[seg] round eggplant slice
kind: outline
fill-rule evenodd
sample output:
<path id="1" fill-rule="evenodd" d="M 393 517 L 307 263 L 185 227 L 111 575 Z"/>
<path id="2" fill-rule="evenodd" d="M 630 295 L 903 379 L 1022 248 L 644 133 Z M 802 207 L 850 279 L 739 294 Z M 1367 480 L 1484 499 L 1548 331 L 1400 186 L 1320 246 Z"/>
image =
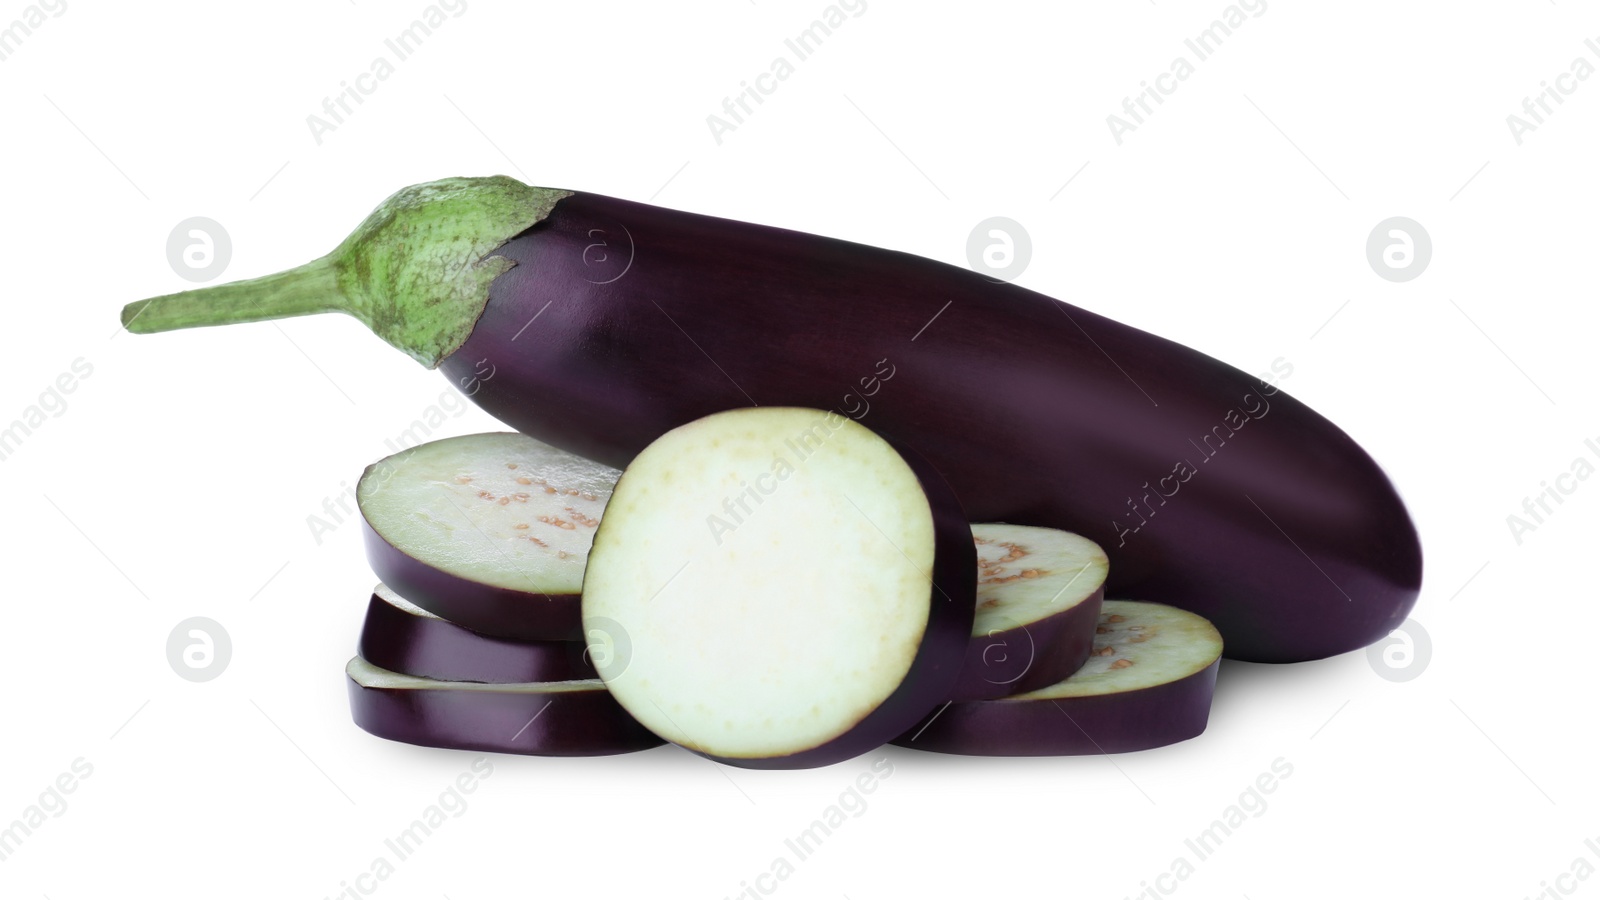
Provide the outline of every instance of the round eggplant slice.
<path id="1" fill-rule="evenodd" d="M 929 714 L 924 721 L 893 742 L 898 746 L 944 753 L 993 756 L 1081 755 L 1135 751 L 1174 743 L 1200 735 L 1206 727 L 1223 641 L 1209 620 L 1162 604 L 1107 599 L 1103 604 L 1095 649 L 1079 672 L 1054 685 L 1006 699 L 952 703 Z"/>
<path id="2" fill-rule="evenodd" d="M 354 724 L 378 737 L 422 746 L 546 756 L 597 756 L 644 750 L 665 743 L 621 709 L 599 680 L 503 684 L 443 681 L 395 673 L 356 657 L 347 664 L 346 672 Z"/>
<path id="3" fill-rule="evenodd" d="M 580 593 L 586 560 L 593 535 L 619 472 L 515 433 L 489 433 L 444 439 L 412 447 L 369 466 L 356 487 L 369 562 L 381 581 L 415 605 L 481 634 L 520 640 L 580 640 Z"/>
<path id="4" fill-rule="evenodd" d="M 895 447 L 845 415 L 802 408 L 750 408 L 717 413 L 674 429 L 647 447 L 625 470 L 594 542 L 583 593 L 584 626 L 597 668 L 618 702 L 653 732 L 713 760 L 750 768 L 793 768 L 831 764 L 874 749 L 909 727 L 950 695 L 962 665 L 973 621 L 976 560 L 969 527 L 949 487 L 919 455 Z"/>
<path id="5" fill-rule="evenodd" d="M 978 554 L 977 605 L 973 631 L 963 672 L 950 700 L 991 699 L 1026 692 L 1060 682 L 1078 670 L 1090 656 L 1109 566 L 1105 552 L 1096 544 L 1082 536 L 1055 529 L 1005 524 L 979 524 L 971 527 Z"/>
<path id="6" fill-rule="evenodd" d="M 378 584 L 370 599 L 357 651 L 362 660 L 392 672 L 446 681 L 465 681 L 495 684 L 572 681 L 599 677 L 589 661 L 585 644 L 578 641 L 518 641 L 481 635 L 439 617 L 407 601 L 385 585 Z"/>

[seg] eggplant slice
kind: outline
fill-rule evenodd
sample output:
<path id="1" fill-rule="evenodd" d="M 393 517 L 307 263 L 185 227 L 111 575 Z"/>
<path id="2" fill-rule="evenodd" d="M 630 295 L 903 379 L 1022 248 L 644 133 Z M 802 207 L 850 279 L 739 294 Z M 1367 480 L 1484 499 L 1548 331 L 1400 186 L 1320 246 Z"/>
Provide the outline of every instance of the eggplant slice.
<path id="1" fill-rule="evenodd" d="M 619 472 L 516 433 L 492 433 L 449 438 L 415 446 L 368 466 L 356 489 L 363 520 L 368 560 L 381 581 L 415 605 L 478 633 L 521 640 L 581 640 L 579 596 L 590 544 Z"/>
<path id="2" fill-rule="evenodd" d="M 413 605 L 382 583 L 374 588 L 361 633 L 357 654 L 371 664 L 398 673 L 447 681 L 466 681 L 496 684 L 597 679 L 598 675 L 589 661 L 586 645 L 578 641 L 518 641 L 481 635 Z"/>
<path id="3" fill-rule="evenodd" d="M 1204 618 L 1163 604 L 1106 599 L 1103 604 L 1095 649 L 1081 670 L 1056 685 L 999 700 L 954 702 L 932 712 L 924 721 L 893 742 L 898 746 L 944 753 L 996 756 L 1080 755 L 1136 751 L 1171 744 L 1197 736 L 1205 731 L 1223 644 L 1219 632 Z"/>
<path id="4" fill-rule="evenodd" d="M 489 685 L 480 683 L 443 681 L 390 672 L 355 656 L 345 667 L 353 720 L 360 728 L 378 737 L 422 746 L 544 756 L 592 756 L 617 754 L 647 749 L 664 743 L 625 712 L 597 680 Z"/>
<path id="5" fill-rule="evenodd" d="M 657 734 L 714 760 L 753 768 L 791 768 L 831 764 L 874 749 L 910 726 L 949 696 L 961 669 L 973 621 L 976 568 L 970 527 L 948 487 L 927 463 L 843 415 L 802 408 L 746 408 L 715 414 L 672 430 L 644 450 L 625 470 L 594 542 L 582 598 L 586 634 L 612 638 L 595 656 L 597 668 L 621 705 Z"/>
<path id="6" fill-rule="evenodd" d="M 1108 571 L 1107 556 L 1098 545 L 1084 537 L 1055 529 L 1004 524 L 977 524 L 972 529 L 978 552 L 977 608 L 967 662 L 951 700 L 995 699 L 1055 684 L 1076 672 L 1087 660 L 1093 644 Z"/>

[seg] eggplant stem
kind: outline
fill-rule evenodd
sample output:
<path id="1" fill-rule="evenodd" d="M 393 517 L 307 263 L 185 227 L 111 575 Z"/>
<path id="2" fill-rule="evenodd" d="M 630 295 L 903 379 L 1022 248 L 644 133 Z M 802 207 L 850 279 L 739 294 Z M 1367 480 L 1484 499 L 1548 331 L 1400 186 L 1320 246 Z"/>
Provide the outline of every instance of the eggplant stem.
<path id="1" fill-rule="evenodd" d="M 197 327 L 252 322 L 328 312 L 342 312 L 357 318 L 381 338 L 431 369 L 466 342 L 488 302 L 490 283 L 514 265 L 511 260 L 493 254 L 502 244 L 543 220 L 569 191 L 529 186 L 503 175 L 481 178 L 449 178 L 404 188 L 383 202 L 334 251 L 305 265 L 264 277 L 158 297 L 129 304 L 121 312 L 121 323 L 133 333 L 150 333 Z"/>
<path id="2" fill-rule="evenodd" d="M 330 312 L 348 312 L 348 303 L 341 297 L 336 268 L 330 257 L 323 257 L 302 266 L 263 277 L 196 289 L 134 302 L 124 306 L 121 316 L 122 325 L 133 334 L 148 334 L 188 328 L 254 322 Z"/>

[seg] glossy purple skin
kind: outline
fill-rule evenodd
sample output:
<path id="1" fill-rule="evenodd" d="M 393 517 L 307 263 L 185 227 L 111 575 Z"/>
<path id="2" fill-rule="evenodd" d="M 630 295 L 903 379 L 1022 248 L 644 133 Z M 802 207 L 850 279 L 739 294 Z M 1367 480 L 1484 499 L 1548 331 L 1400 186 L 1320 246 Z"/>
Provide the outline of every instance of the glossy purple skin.
<path id="1" fill-rule="evenodd" d="M 895 251 L 587 194 L 560 200 L 548 218 L 495 251 L 518 264 L 492 284 L 488 306 L 465 344 L 441 364 L 447 376 L 482 382 L 472 399 L 510 426 L 554 445 L 620 468 L 663 432 L 709 413 L 755 403 L 860 411 L 866 425 L 925 454 L 951 482 L 972 519 L 1053 527 L 1084 534 L 1105 547 L 1112 565 L 1108 590 L 1130 599 L 1154 598 L 1200 614 L 1217 624 L 1233 658 L 1277 663 L 1320 658 L 1368 645 L 1403 623 L 1421 588 L 1421 547 L 1404 505 L 1382 470 L 1349 436 L 1309 408 L 1244 372 L 1187 347 L 974 272 Z M 1181 460 L 1195 470 L 1184 482 L 1173 474 Z M 1150 493 L 1142 518 L 1129 512 Z"/>
<path id="2" fill-rule="evenodd" d="M 380 581 L 417 606 L 480 634 L 520 641 L 582 641 L 580 594 L 550 594 L 513 590 L 467 579 L 441 570 L 419 560 L 393 546 L 363 518 L 364 543 L 369 564 Z"/>
<path id="3" fill-rule="evenodd" d="M 1073 607 L 1035 621 L 994 633 L 970 636 L 965 667 L 949 699 L 956 701 L 992 699 L 1023 693 L 1058 683 L 1078 671 L 1087 660 L 1092 649 L 1104 595 L 1104 586 Z"/>
<path id="4" fill-rule="evenodd" d="M 598 756 L 638 751 L 666 743 L 630 717 L 603 688 L 556 694 L 536 694 L 505 692 L 369 688 L 346 676 L 354 724 L 378 737 L 422 746 L 544 756 Z"/>
<path id="5" fill-rule="evenodd" d="M 1029 756 L 1092 755 L 1143 750 L 1172 744 L 1201 735 L 1206 728 L 1220 660 L 1214 660 L 1208 667 L 1182 679 L 1137 690 L 1111 694 L 1050 700 L 1010 700 L 958 702 L 934 713 L 891 743 L 899 746 L 926 751 L 980 756 Z"/>
<path id="6" fill-rule="evenodd" d="M 371 664 L 394 672 L 446 681 L 466 681 L 499 684 L 580 680 L 599 677 L 587 657 L 585 644 L 577 641 L 515 641 L 482 635 L 447 620 L 417 615 L 395 606 L 375 594 L 370 599 L 358 646 L 358 654 Z"/>

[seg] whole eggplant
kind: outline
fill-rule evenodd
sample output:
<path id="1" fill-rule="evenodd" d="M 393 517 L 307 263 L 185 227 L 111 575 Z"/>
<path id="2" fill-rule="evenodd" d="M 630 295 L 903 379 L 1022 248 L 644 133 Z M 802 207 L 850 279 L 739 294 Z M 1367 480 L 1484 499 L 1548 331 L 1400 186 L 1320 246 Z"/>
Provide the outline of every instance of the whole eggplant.
<path id="1" fill-rule="evenodd" d="M 596 195 L 537 188 L 499 177 L 449 180 L 411 187 L 392 197 L 329 256 L 287 273 L 130 304 L 122 313 L 129 330 L 147 332 L 328 311 L 350 312 L 424 365 L 437 365 L 491 415 L 540 440 L 619 468 L 666 430 L 739 405 L 833 408 L 926 455 L 955 489 L 970 519 L 1052 527 L 1084 534 L 1104 546 L 1112 563 L 1106 591 L 1190 609 L 1216 623 L 1231 658 L 1272 663 L 1316 659 L 1366 646 L 1403 623 L 1421 588 L 1421 551 L 1415 528 L 1392 483 L 1347 433 L 1271 384 L 1188 347 L 978 273 L 901 252 Z"/>

